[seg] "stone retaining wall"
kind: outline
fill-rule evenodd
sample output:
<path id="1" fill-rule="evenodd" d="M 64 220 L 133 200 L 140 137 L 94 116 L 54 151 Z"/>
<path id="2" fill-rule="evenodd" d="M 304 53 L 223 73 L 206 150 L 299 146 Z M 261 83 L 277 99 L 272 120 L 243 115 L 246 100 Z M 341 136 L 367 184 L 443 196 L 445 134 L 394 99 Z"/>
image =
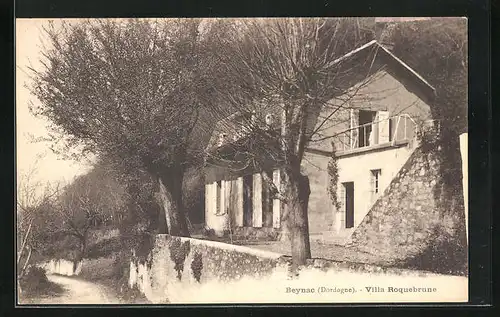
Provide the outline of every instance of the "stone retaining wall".
<path id="1" fill-rule="evenodd" d="M 371 265 L 336 262 L 318 259 L 309 261 L 307 266 L 300 270 L 299 275 L 292 277 L 289 271 L 289 259 L 278 254 L 254 249 L 211 241 L 157 235 L 154 240 L 152 251 L 143 259 L 135 257 L 130 264 L 129 286 L 138 288 L 152 303 L 313 303 L 350 302 L 401 302 L 450 301 L 459 302 L 467 300 L 467 278 L 458 276 L 446 276 L 415 271 L 396 269 L 385 269 Z M 368 292 L 366 288 L 374 285 L 381 287 L 410 286 L 435 288 L 435 292 L 418 294 L 410 293 L 393 294 Z"/>
<path id="2" fill-rule="evenodd" d="M 353 234 L 348 246 L 361 251 L 377 254 L 388 260 L 407 262 L 413 260 L 423 262 L 413 264 L 429 270 L 431 266 L 438 266 L 443 265 L 438 258 L 418 258 L 422 255 L 435 256 L 456 257 L 457 261 L 466 262 L 465 247 L 465 239 L 463 201 L 460 189 L 449 201 L 443 201 L 440 195 L 440 189 L 438 165 L 437 159 L 430 154 L 423 154 L 421 149 L 417 149 L 393 180 L 383 195 L 374 205 Z"/>
<path id="3" fill-rule="evenodd" d="M 54 259 L 47 262 L 38 265 L 45 270 L 47 274 L 56 274 L 68 276 L 71 276 L 80 274 L 82 267 L 82 262 L 75 266 L 73 261 L 62 259 Z"/>

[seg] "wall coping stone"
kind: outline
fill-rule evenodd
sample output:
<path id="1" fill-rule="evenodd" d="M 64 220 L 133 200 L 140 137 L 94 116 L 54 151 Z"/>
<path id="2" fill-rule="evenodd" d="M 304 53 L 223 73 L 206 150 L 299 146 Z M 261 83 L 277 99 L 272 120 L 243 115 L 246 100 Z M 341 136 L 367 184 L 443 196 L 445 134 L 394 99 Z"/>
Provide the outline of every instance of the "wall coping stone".
<path id="1" fill-rule="evenodd" d="M 196 245 L 208 246 L 228 251 L 233 251 L 252 255 L 263 258 L 270 259 L 278 259 L 284 256 L 283 254 L 263 250 L 255 249 L 244 246 L 238 245 L 234 245 L 221 242 L 209 240 L 204 240 L 192 238 L 182 237 L 177 237 L 171 236 L 167 234 L 158 234 L 157 237 L 164 237 L 179 238 L 183 241 L 188 241 Z"/>

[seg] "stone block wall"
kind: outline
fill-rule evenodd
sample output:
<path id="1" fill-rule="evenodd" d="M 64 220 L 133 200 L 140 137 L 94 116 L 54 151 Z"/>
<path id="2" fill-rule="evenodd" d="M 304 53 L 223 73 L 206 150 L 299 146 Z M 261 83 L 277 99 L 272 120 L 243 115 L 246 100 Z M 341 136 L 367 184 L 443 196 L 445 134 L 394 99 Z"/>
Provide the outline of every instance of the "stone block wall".
<path id="1" fill-rule="evenodd" d="M 75 265 L 73 261 L 62 259 L 53 259 L 49 261 L 42 263 L 38 266 L 44 269 L 47 274 L 55 274 L 68 276 L 79 275 L 81 271 L 82 267 L 81 262 Z"/>
<path id="2" fill-rule="evenodd" d="M 432 269 L 436 266 L 449 266 L 450 262 L 466 262 L 465 248 L 464 243 L 465 239 L 463 203 L 462 195 L 455 195 L 449 200 L 444 201 L 440 189 L 438 160 L 432 154 L 424 154 L 419 148 L 412 155 L 390 184 L 384 193 L 373 206 L 351 237 L 348 247 L 374 254 L 378 254 L 389 262 L 399 263 L 424 269 Z"/>
<path id="3" fill-rule="evenodd" d="M 140 260 L 136 258 L 131 260 L 130 269 L 129 287 L 137 287 L 150 300 L 155 303 L 196 301 L 196 298 L 188 299 L 196 294 L 202 285 L 222 285 L 231 281 L 237 281 L 249 275 L 258 280 L 264 278 L 273 272 L 280 263 L 284 263 L 280 254 L 212 241 L 178 237 L 174 237 L 167 235 L 157 235 L 153 243 L 153 248 L 146 259 Z"/>
<path id="4" fill-rule="evenodd" d="M 329 261 L 320 259 L 309 260 L 307 265 L 301 269 L 298 276 L 291 276 L 289 272 L 289 259 L 278 254 L 245 247 L 204 240 L 157 235 L 153 243 L 153 249 L 144 259 L 133 258 L 130 264 L 129 287 L 136 287 L 153 303 L 187 304 L 192 303 L 210 304 L 223 303 L 321 303 L 344 302 L 365 302 L 454 301 L 467 301 L 467 278 L 459 276 L 447 276 L 423 272 L 379 267 L 368 265 Z M 436 289 L 432 292 L 415 294 L 410 292 L 392 293 L 389 298 L 385 292 L 378 293 L 368 292 L 364 286 L 376 285 L 380 287 L 389 287 L 415 285 L 419 288 L 424 279 L 426 287 Z"/>

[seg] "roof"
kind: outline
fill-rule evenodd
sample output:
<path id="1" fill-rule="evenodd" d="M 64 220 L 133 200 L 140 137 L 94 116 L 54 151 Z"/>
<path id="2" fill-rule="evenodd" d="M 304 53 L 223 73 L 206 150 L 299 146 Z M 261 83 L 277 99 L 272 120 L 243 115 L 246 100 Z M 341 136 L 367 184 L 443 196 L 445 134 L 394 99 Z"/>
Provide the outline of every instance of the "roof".
<path id="1" fill-rule="evenodd" d="M 334 66 L 335 64 L 339 64 L 362 53 L 363 51 L 367 51 L 370 49 L 375 49 L 375 57 L 387 57 L 391 60 L 397 65 L 401 67 L 418 82 L 419 82 L 424 86 L 428 93 L 435 94 L 435 88 L 431 85 L 420 75 L 414 70 L 377 41 L 378 40 L 373 40 L 349 52 L 343 56 L 333 61 L 329 66 Z M 382 54 L 378 54 L 380 50 Z M 394 64 L 392 65 L 389 64 L 389 66 L 394 66 Z"/>

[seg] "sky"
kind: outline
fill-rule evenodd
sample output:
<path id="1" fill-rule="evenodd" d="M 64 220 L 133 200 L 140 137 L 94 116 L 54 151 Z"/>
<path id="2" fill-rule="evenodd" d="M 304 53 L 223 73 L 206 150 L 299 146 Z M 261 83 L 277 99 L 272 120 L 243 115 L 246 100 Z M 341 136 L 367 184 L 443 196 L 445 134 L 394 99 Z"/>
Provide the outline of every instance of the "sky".
<path id="1" fill-rule="evenodd" d="M 48 136 L 48 121 L 41 118 L 34 117 L 30 112 L 28 107 L 31 102 L 39 102 L 24 86 L 30 82 L 28 66 L 39 69 L 41 65 L 39 61 L 42 42 L 41 27 L 49 21 L 45 19 L 16 19 L 16 26 L 16 126 L 17 168 L 18 181 L 31 170 L 36 169 L 36 174 L 32 177 L 43 183 L 67 182 L 89 169 L 88 163 L 64 160 L 52 152 L 49 147 L 50 143 L 46 142 L 32 143 L 29 136 L 42 137 Z"/>

